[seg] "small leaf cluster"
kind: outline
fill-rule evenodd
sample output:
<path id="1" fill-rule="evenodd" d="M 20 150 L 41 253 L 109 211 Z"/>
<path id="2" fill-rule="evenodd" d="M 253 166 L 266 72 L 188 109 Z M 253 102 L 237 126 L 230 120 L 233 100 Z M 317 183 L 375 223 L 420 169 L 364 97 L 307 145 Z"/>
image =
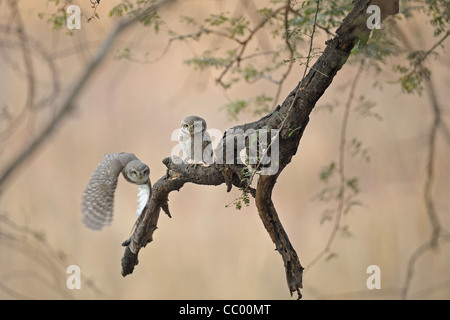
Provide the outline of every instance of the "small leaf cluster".
<path id="1" fill-rule="evenodd" d="M 128 0 L 124 0 L 109 11 L 109 17 L 121 17 L 125 15 L 130 17 L 134 17 L 139 15 L 143 13 L 145 9 L 146 9 L 156 2 L 156 0 L 140 0 L 132 1 Z M 154 31 L 157 32 L 159 31 L 161 26 L 164 22 L 159 15 L 155 12 L 147 14 L 140 19 L 140 21 L 144 27 L 153 27 Z"/>
<path id="2" fill-rule="evenodd" d="M 65 28 L 66 24 L 67 14 L 66 9 L 66 5 L 59 6 L 61 2 L 60 0 L 47 0 L 47 4 L 52 3 L 57 7 L 56 11 L 50 14 L 51 15 L 47 14 L 41 12 L 37 14 L 40 19 L 45 19 L 43 18 L 47 17 L 47 23 L 49 23 L 52 31 L 56 31 Z"/>
<path id="3" fill-rule="evenodd" d="M 237 120 L 240 113 L 246 110 L 252 110 L 254 115 L 261 115 L 269 112 L 271 105 L 272 107 L 273 98 L 265 95 L 266 94 L 262 94 L 245 100 L 236 100 L 229 103 L 221 107 L 223 108 L 231 119 Z"/>
<path id="4" fill-rule="evenodd" d="M 207 35 L 222 38 L 222 47 L 213 50 L 208 49 L 192 58 L 185 60 L 185 63 L 201 71 L 209 69 L 217 73 L 216 81 L 227 91 L 239 83 L 254 84 L 260 81 L 267 81 L 274 85 L 274 92 L 251 98 L 237 99 L 222 107 L 234 120 L 244 109 L 253 110 L 256 115 L 264 110 L 272 108 L 278 103 L 278 96 L 284 81 L 291 70 L 292 65 L 304 66 L 306 62 L 321 54 L 321 50 L 313 47 L 312 54 L 308 56 L 309 41 L 313 31 L 317 5 L 316 1 L 290 1 L 288 7 L 286 1 L 271 1 L 270 5 L 258 9 L 259 21 L 253 24 L 245 15 L 233 15 L 228 12 L 212 13 L 200 21 L 192 17 L 183 16 L 181 21 L 198 30 L 183 36 L 173 32 L 178 39 L 198 41 Z M 328 4 L 319 9 L 317 21 L 321 24 L 322 29 L 316 29 L 316 33 L 337 27 L 352 5 L 351 0 L 344 1 L 332 1 L 331 8 Z M 266 34 L 270 35 L 269 39 L 257 41 L 256 38 L 262 39 Z"/>
<path id="5" fill-rule="evenodd" d="M 243 167 L 241 172 L 242 174 L 241 181 L 244 186 L 238 189 L 242 192 L 240 196 L 225 206 L 227 208 L 234 206 L 236 210 L 241 210 L 244 205 L 248 207 L 250 203 L 250 198 L 248 190 L 247 192 L 247 187 L 243 187 L 249 185 L 251 181 L 250 182 L 251 177 L 251 173 L 248 168 L 249 167 Z"/>

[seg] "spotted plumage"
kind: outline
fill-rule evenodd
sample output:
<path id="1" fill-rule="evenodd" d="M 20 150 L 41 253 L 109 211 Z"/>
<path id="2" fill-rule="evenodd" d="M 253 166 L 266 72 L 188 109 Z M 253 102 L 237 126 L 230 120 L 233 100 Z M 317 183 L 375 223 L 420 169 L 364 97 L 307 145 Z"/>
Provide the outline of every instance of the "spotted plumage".
<path id="1" fill-rule="evenodd" d="M 213 151 L 211 143 L 211 138 L 208 132 L 206 131 L 207 127 L 206 122 L 203 118 L 196 116 L 188 116 L 182 121 L 178 138 L 179 143 L 183 152 L 186 161 L 196 164 L 204 163 L 208 165 L 213 163 Z"/>

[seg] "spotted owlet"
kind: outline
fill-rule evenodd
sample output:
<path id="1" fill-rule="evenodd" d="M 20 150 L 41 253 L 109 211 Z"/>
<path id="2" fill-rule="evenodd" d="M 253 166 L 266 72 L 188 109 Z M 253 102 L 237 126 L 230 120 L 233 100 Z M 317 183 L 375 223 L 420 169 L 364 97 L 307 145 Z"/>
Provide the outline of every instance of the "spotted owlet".
<path id="1" fill-rule="evenodd" d="M 111 223 L 113 215 L 113 210 L 114 196 L 119 176 L 121 172 L 126 180 L 131 183 L 139 185 L 138 200 L 138 208 L 135 215 L 140 215 L 151 195 L 151 183 L 149 177 L 150 170 L 148 166 L 139 160 L 134 154 L 128 153 L 119 153 L 106 156 L 103 162 L 100 163 L 90 179 L 82 197 L 82 201 L 81 210 L 84 215 L 82 220 L 85 226 L 91 229 L 98 230 L 102 229 L 102 227 Z"/>
<path id="2" fill-rule="evenodd" d="M 203 118 L 196 116 L 188 116 L 182 121 L 178 139 L 180 145 L 184 154 L 185 160 L 197 164 L 204 163 L 208 165 L 213 163 L 213 151 L 211 143 L 211 138 L 209 134 L 206 130 L 207 127 L 206 122 Z"/>

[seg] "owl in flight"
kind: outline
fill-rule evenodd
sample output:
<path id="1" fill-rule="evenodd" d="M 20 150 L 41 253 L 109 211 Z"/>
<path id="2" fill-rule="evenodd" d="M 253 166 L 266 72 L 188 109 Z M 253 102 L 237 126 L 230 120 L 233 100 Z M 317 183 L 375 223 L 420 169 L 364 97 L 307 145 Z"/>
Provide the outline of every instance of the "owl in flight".
<path id="1" fill-rule="evenodd" d="M 185 160 L 195 164 L 201 164 L 203 163 L 208 165 L 213 163 L 213 152 L 210 134 L 206 131 L 207 127 L 206 122 L 203 118 L 196 116 L 188 116 L 181 122 L 181 126 L 178 138 L 179 143 L 184 154 Z"/>
<path id="2" fill-rule="evenodd" d="M 102 227 L 111 223 L 113 215 L 113 210 L 114 196 L 120 172 L 128 182 L 139 185 L 138 200 L 138 208 L 135 215 L 140 215 L 151 195 L 151 183 L 149 177 L 150 171 L 149 167 L 138 159 L 134 154 L 128 153 L 119 153 L 106 156 L 103 162 L 100 163 L 90 179 L 82 197 L 82 201 L 81 210 L 84 216 L 82 221 L 86 227 L 96 230 L 102 229 Z"/>

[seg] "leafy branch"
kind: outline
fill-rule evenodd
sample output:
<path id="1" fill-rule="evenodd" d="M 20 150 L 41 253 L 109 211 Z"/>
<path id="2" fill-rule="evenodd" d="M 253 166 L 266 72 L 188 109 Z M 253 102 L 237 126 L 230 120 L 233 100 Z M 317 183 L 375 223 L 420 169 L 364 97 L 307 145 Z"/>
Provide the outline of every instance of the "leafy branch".
<path id="1" fill-rule="evenodd" d="M 435 50 L 448 38 L 450 34 L 450 30 L 448 30 L 443 37 L 432 46 L 429 50 L 425 51 L 420 50 L 416 51 L 412 51 L 408 54 L 407 59 L 409 62 L 409 67 L 398 65 L 395 70 L 401 74 L 403 74 L 398 81 L 405 92 L 410 93 L 416 92 L 421 94 L 423 90 L 422 84 L 424 80 L 428 80 L 430 77 L 430 70 L 423 65 L 424 61 L 431 55 L 437 55 Z"/>
<path id="2" fill-rule="evenodd" d="M 407 272 L 405 277 L 404 284 L 401 290 L 401 298 L 406 299 L 410 289 L 412 280 L 415 274 L 415 265 L 419 258 L 429 251 L 437 247 L 440 239 L 449 242 L 450 240 L 448 233 L 443 234 L 440 219 L 435 208 L 432 192 L 435 173 L 435 163 L 437 139 L 437 135 L 439 128 L 447 128 L 442 115 L 442 108 L 438 102 L 436 94 L 436 90 L 430 77 L 424 77 L 424 81 L 426 92 L 430 100 L 430 105 L 433 116 L 433 120 L 429 127 L 428 142 L 428 151 L 426 169 L 426 176 L 424 184 L 424 200 L 426 207 L 426 211 L 432 230 L 429 240 L 424 243 L 416 249 L 410 257 L 407 267 Z M 444 37 L 442 38 L 420 58 L 415 62 L 414 67 L 420 73 L 426 72 L 423 63 L 425 58 L 429 56 L 448 36 L 448 30 Z M 413 52 L 412 46 L 409 40 L 399 27 L 397 30 L 399 38 L 408 51 Z"/>

